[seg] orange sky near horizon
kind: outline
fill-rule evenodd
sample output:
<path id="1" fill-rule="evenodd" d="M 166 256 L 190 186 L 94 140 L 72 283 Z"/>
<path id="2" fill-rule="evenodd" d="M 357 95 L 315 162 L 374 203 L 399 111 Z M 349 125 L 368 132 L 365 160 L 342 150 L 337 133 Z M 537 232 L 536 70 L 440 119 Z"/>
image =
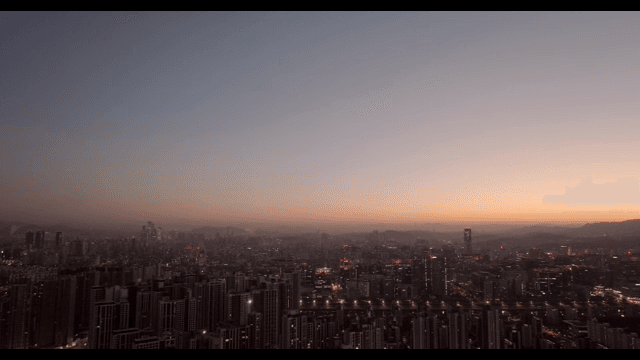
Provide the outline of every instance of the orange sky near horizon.
<path id="1" fill-rule="evenodd" d="M 640 100 L 640 13 L 623 12 L 131 12 L 123 22 L 121 12 L 18 12 L 0 25 L 3 35 L 2 95 L 0 99 L 0 188 L 3 193 L 0 220 L 36 222 L 142 220 L 188 223 L 297 222 L 600 222 L 640 218 Z"/>

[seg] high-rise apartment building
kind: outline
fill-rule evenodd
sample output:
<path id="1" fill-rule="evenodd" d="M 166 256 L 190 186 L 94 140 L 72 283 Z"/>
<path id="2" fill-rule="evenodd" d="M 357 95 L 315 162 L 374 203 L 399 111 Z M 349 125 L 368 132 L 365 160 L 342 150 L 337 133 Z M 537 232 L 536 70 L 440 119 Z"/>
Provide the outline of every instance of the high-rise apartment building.
<path id="1" fill-rule="evenodd" d="M 263 320 L 262 313 L 254 312 L 250 312 L 248 315 L 248 324 L 250 327 L 250 332 L 249 336 L 250 342 L 250 349 L 263 349 L 263 341 L 262 337 L 263 331 L 262 326 L 263 328 Z"/>
<path id="2" fill-rule="evenodd" d="M 448 278 L 447 259 L 444 257 L 431 256 L 425 260 L 426 291 L 430 294 L 440 296 L 444 296 L 448 295 Z"/>
<path id="3" fill-rule="evenodd" d="M 7 287 L 6 291 L 0 292 L 0 349 L 27 349 L 29 346 L 29 329 L 31 309 L 31 302 L 32 288 L 31 284 L 15 284 Z"/>
<path id="4" fill-rule="evenodd" d="M 221 349 L 250 349 L 251 343 L 250 335 L 251 333 L 251 326 L 224 326 L 217 329 L 214 336 L 214 348 Z"/>
<path id="5" fill-rule="evenodd" d="M 228 315 L 227 320 L 231 323 L 235 325 L 247 325 L 248 321 L 248 315 L 251 310 L 252 302 L 251 296 L 251 292 L 236 292 L 228 294 Z"/>
<path id="6" fill-rule="evenodd" d="M 223 279 L 216 279 L 205 284 L 205 294 L 204 298 L 205 304 L 205 319 L 206 323 L 205 325 L 208 331 L 215 331 L 218 325 L 226 321 L 227 319 L 227 294 L 226 281 Z"/>
<path id="7" fill-rule="evenodd" d="M 280 345 L 279 341 L 280 320 L 281 316 L 279 310 L 279 292 L 275 286 L 270 286 L 270 287 L 253 291 L 252 296 L 254 306 L 253 310 L 262 314 L 262 343 L 264 349 L 277 349 Z"/>
<path id="8" fill-rule="evenodd" d="M 296 310 L 300 308 L 301 290 L 301 274 L 299 271 L 285 273 L 284 279 L 292 285 L 292 293 L 291 295 L 292 299 L 292 303 L 290 309 Z"/>
<path id="9" fill-rule="evenodd" d="M 185 300 L 183 299 L 170 300 L 166 297 L 158 302 L 158 311 L 156 327 L 156 333 L 158 337 L 167 332 L 173 334 L 179 338 L 184 333 L 185 323 Z"/>
<path id="10" fill-rule="evenodd" d="M 107 349 L 111 348 L 111 338 L 114 325 L 114 321 L 116 309 L 116 303 L 112 301 L 98 301 L 93 304 L 91 315 L 91 321 L 89 329 L 88 348 L 91 349 Z"/>
<path id="11" fill-rule="evenodd" d="M 482 326 L 480 330 L 481 348 L 486 349 L 503 349 L 503 323 L 499 310 L 492 309 L 483 311 L 482 316 Z"/>
<path id="12" fill-rule="evenodd" d="M 89 349 L 110 349 L 112 345 L 112 339 L 113 331 L 128 328 L 130 310 L 128 300 L 128 290 L 118 286 L 112 287 L 96 286 L 91 289 L 91 293 L 89 305 L 90 309 L 88 345 Z"/>
<path id="13" fill-rule="evenodd" d="M 195 300 L 195 315 L 196 313 L 195 321 L 195 325 L 196 329 L 207 329 L 208 327 L 205 320 L 205 288 L 206 284 L 202 282 L 197 282 L 193 284 L 192 289 L 193 290 L 192 295 Z"/>
<path id="14" fill-rule="evenodd" d="M 142 331 L 136 328 L 126 328 L 126 329 L 113 330 L 111 345 L 111 349 L 133 349 L 134 341 L 142 337 Z"/>
<path id="15" fill-rule="evenodd" d="M 418 316 L 413 318 L 412 323 L 412 327 L 413 349 L 439 349 L 441 344 L 440 338 L 441 332 L 441 322 L 436 316 L 420 313 Z"/>
<path id="16" fill-rule="evenodd" d="M 234 277 L 234 288 L 236 292 L 245 292 L 249 290 L 249 278 L 243 274 L 235 274 Z"/>
<path id="17" fill-rule="evenodd" d="M 35 237 L 35 247 L 39 249 L 45 248 L 44 247 L 44 242 L 45 232 L 44 230 L 40 230 L 36 232 Z"/>
<path id="18" fill-rule="evenodd" d="M 76 305 L 75 303 L 76 299 L 77 280 L 75 276 L 61 276 L 58 280 L 58 284 L 56 302 L 56 315 L 54 341 L 54 346 L 63 346 L 73 341 L 74 333 L 74 325 Z"/>
<path id="19" fill-rule="evenodd" d="M 32 231 L 28 231 L 25 235 L 25 239 L 26 247 L 28 248 L 32 248 L 34 244 L 34 234 Z"/>
<path id="20" fill-rule="evenodd" d="M 300 314 L 297 310 L 293 310 L 282 316 L 282 323 L 281 327 L 282 331 L 281 337 L 282 343 L 280 349 L 303 349 L 307 343 L 306 332 L 304 331 L 307 326 L 307 316 Z"/>
<path id="21" fill-rule="evenodd" d="M 56 232 L 55 245 L 57 248 L 61 246 L 62 246 L 63 242 L 63 233 L 61 232 Z"/>

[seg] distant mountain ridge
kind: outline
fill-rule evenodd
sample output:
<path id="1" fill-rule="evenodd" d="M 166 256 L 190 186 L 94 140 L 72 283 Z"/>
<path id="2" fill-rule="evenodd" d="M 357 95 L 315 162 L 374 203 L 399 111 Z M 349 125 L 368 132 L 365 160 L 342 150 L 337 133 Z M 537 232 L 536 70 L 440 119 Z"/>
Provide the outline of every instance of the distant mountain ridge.
<path id="1" fill-rule="evenodd" d="M 631 220 L 627 220 L 619 222 L 604 222 L 585 224 L 583 227 L 572 233 L 578 236 L 610 236 L 633 235 L 640 235 L 640 219 L 635 219 Z"/>
<path id="2" fill-rule="evenodd" d="M 618 222 L 601 222 L 585 224 L 579 227 L 563 226 L 551 224 L 543 224 L 504 229 L 500 231 L 492 231 L 486 228 L 477 228 L 471 225 L 473 241 L 477 243 L 489 241 L 511 241 L 517 239 L 527 240 L 532 239 L 546 239 L 552 242 L 567 240 L 574 238 L 591 238 L 640 236 L 640 219 L 632 219 Z M 84 225 L 76 226 L 63 224 L 43 225 L 13 221 L 0 222 L 0 239 L 24 239 L 24 234 L 28 231 L 34 231 L 43 230 L 48 233 L 47 238 L 55 236 L 55 232 L 59 231 L 63 232 L 65 237 L 95 237 L 138 236 L 142 224 L 124 224 L 120 226 L 99 225 L 90 229 Z M 457 242 L 462 241 L 464 225 L 432 224 L 429 229 L 415 230 L 393 230 L 380 228 L 380 234 L 387 232 L 388 238 L 406 239 L 418 237 L 426 239 L 437 239 Z M 220 235 L 225 237 L 228 231 L 235 236 L 242 235 L 249 235 L 255 232 L 237 227 L 215 226 L 205 226 L 189 230 L 194 233 L 200 233 L 210 236 Z M 168 232 L 171 225 L 156 224 Z M 324 227 L 321 232 L 332 231 Z M 282 229 L 281 233 L 287 233 L 287 229 Z M 362 229 L 352 233 L 363 233 Z"/>

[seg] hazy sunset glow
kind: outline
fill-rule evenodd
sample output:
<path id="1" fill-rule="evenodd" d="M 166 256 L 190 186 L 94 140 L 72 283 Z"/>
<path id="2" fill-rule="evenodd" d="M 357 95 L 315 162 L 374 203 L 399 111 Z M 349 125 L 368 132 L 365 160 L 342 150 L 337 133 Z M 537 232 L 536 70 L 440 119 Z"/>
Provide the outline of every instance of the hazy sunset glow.
<path id="1" fill-rule="evenodd" d="M 91 13 L 16 12 L 0 20 L 0 84 L 0 187 L 3 195 L 0 215 L 7 220 L 61 222 L 72 219 L 98 223 L 150 220 L 171 223 L 225 224 L 261 221 L 288 222 L 387 222 L 512 221 L 577 222 L 612 221 L 640 218 L 640 15 L 636 13 L 444 13 L 440 12 L 310 13 L 213 13 L 209 12 Z"/>

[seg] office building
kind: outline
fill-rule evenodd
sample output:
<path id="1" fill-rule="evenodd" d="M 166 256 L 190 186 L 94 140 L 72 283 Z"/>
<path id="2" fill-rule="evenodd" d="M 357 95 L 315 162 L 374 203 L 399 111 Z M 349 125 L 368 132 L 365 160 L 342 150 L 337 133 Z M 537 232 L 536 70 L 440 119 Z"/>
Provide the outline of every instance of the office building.
<path id="1" fill-rule="evenodd" d="M 465 228 L 464 231 L 464 238 L 465 250 L 467 254 L 471 254 L 472 252 L 472 242 L 471 229 L 469 228 Z"/>

